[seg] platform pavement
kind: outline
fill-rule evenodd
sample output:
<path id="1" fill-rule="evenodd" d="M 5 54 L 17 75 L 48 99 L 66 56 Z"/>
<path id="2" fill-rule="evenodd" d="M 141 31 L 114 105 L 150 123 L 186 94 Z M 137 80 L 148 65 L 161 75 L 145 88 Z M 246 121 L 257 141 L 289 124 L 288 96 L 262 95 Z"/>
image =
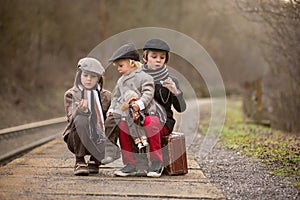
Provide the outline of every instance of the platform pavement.
<path id="1" fill-rule="evenodd" d="M 203 174 L 198 165 L 193 158 L 188 156 L 188 164 L 189 170 L 188 174 L 180 176 L 170 176 L 164 175 L 159 178 L 137 177 L 114 177 L 113 171 L 123 166 L 120 159 L 108 165 L 101 166 L 99 174 L 87 176 L 73 176 L 73 170 L 74 160 L 72 155 L 68 150 L 61 137 L 35 149 L 4 166 L 0 167 L 0 199 L 90 199 L 113 200 L 138 199 L 156 200 L 161 199 L 226 199 L 217 188 L 213 186 Z"/>

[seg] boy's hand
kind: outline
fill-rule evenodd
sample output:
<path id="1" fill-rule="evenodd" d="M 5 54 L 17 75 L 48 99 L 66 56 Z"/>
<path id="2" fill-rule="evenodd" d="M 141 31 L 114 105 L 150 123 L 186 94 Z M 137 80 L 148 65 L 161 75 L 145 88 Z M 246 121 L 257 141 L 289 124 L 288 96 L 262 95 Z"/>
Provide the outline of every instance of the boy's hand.
<path id="1" fill-rule="evenodd" d="M 131 105 L 134 111 L 139 111 L 140 109 L 138 105 L 134 103 L 132 104 Z"/>
<path id="2" fill-rule="evenodd" d="M 176 95 L 179 93 L 177 89 L 176 85 L 173 80 L 169 77 L 163 82 L 162 86 L 170 90 L 170 92 L 171 92 Z"/>
<path id="3" fill-rule="evenodd" d="M 88 112 L 88 101 L 85 99 L 80 100 L 82 101 L 76 102 L 75 103 L 81 111 L 86 112 Z"/>
<path id="4" fill-rule="evenodd" d="M 106 117 L 112 116 L 114 114 L 111 112 L 107 112 L 106 115 Z"/>

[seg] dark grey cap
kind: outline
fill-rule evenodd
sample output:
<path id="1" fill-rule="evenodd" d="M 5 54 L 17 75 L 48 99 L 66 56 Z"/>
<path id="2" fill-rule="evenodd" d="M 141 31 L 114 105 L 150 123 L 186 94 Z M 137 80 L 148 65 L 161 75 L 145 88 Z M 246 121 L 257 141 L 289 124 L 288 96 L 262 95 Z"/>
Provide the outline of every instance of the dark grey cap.
<path id="1" fill-rule="evenodd" d="M 152 49 L 156 50 L 160 50 L 169 52 L 170 50 L 170 48 L 167 43 L 162 40 L 158 39 L 151 39 L 147 41 L 144 46 L 143 50 Z"/>
<path id="2" fill-rule="evenodd" d="M 140 61 L 139 54 L 135 47 L 133 43 L 129 43 L 127 44 L 126 44 L 117 49 L 109 59 L 109 62 L 113 62 L 119 59 L 131 59 L 136 61 Z"/>

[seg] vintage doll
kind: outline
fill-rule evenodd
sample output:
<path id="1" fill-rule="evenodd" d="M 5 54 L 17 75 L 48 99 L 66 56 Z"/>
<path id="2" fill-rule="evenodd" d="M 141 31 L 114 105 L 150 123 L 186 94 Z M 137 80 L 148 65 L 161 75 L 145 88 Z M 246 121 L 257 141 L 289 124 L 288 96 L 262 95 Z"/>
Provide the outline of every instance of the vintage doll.
<path id="1" fill-rule="evenodd" d="M 121 105 L 121 109 L 123 112 L 122 116 L 122 120 L 127 122 L 129 129 L 129 133 L 140 151 L 143 148 L 148 146 L 147 138 L 145 130 L 143 128 L 144 119 L 145 115 L 143 111 L 139 110 L 140 111 L 135 111 L 133 108 L 133 104 L 138 100 L 140 99 L 137 93 L 131 90 L 129 90 L 125 92 L 125 102 Z"/>

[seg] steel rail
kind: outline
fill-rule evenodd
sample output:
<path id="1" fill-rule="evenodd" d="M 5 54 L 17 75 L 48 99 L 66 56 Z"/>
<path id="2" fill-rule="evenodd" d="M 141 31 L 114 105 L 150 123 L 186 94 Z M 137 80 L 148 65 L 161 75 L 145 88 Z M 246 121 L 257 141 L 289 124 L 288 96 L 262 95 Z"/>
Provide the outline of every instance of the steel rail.
<path id="1" fill-rule="evenodd" d="M 31 123 L 14 127 L 4 129 L 0 130 L 0 141 L 5 139 L 15 137 L 17 141 L 17 139 L 20 135 L 27 134 L 31 134 L 33 130 L 37 129 L 41 129 L 66 123 L 66 118 L 64 117 L 59 117 L 61 118 L 57 118 L 38 122 Z M 9 151 L 0 156 L 0 165 L 2 165 L 12 160 L 18 156 L 36 147 L 46 143 L 52 140 L 53 140 L 61 135 L 61 133 L 57 133 L 46 137 L 42 137 L 42 138 L 36 141 L 29 143 L 28 143 L 17 148 Z"/>

